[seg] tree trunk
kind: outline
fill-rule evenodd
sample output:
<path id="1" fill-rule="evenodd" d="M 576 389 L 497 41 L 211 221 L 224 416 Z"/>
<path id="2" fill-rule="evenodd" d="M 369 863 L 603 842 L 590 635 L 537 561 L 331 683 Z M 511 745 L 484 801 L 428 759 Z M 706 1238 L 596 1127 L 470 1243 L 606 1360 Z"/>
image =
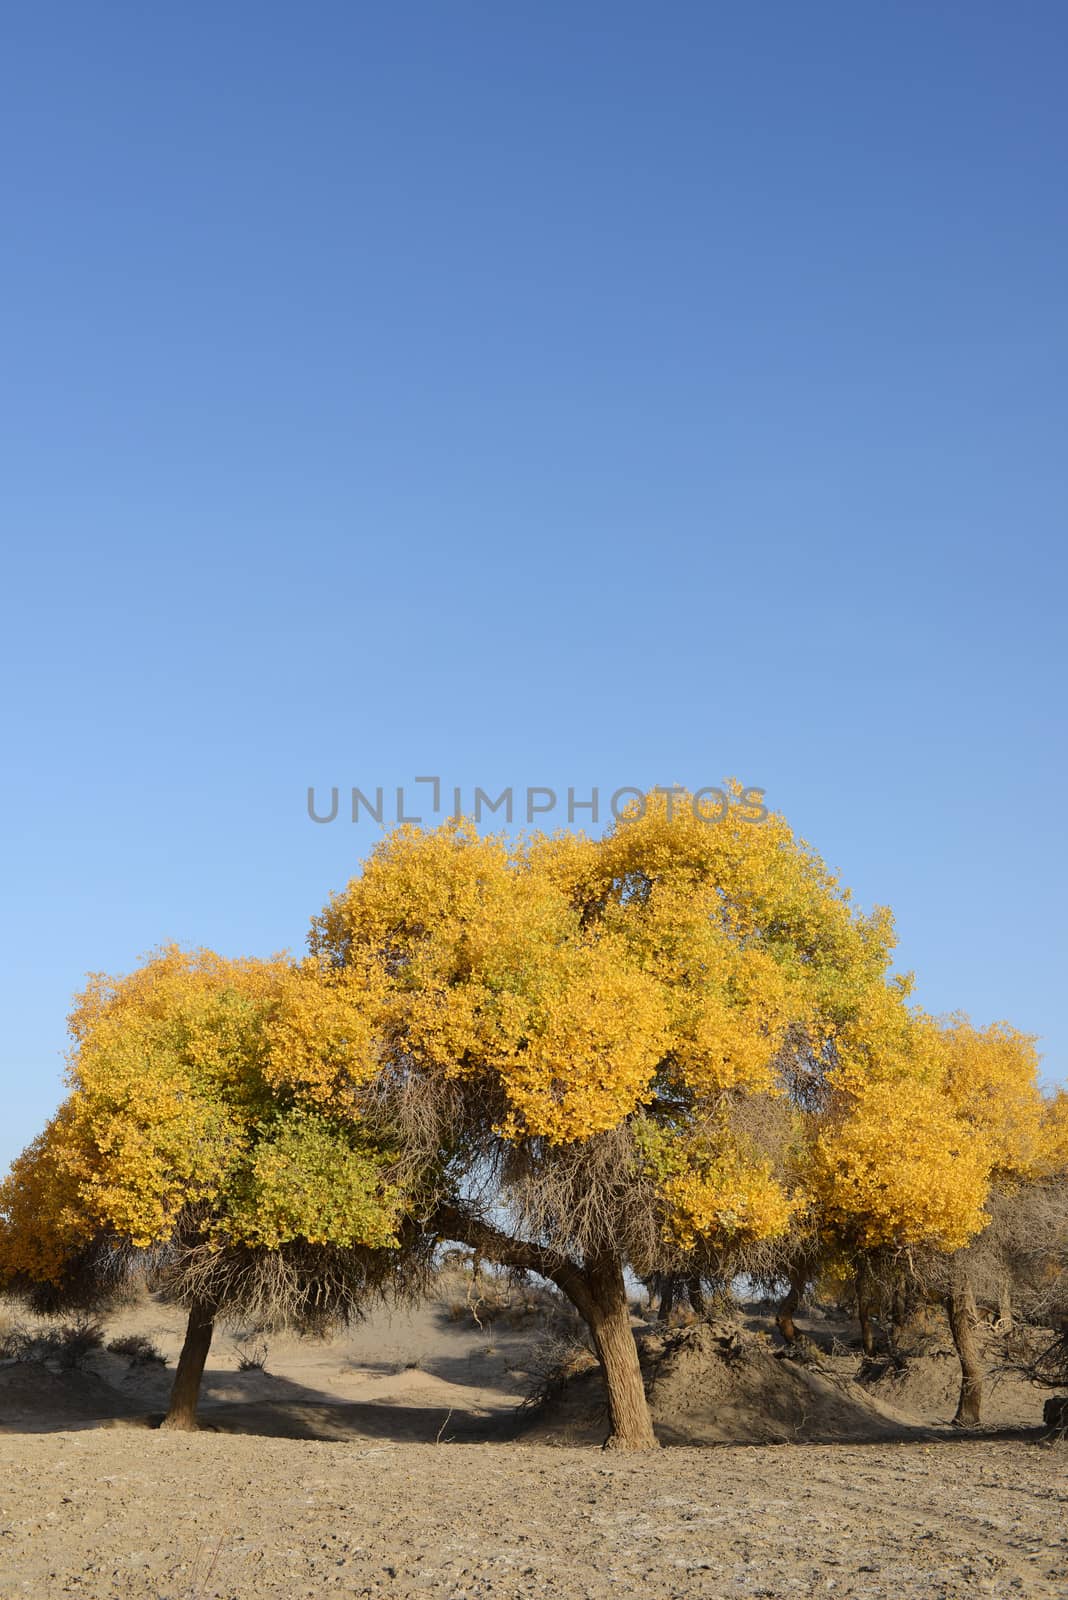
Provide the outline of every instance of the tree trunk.
<path id="1" fill-rule="evenodd" d="M 704 1317 L 707 1308 L 706 1301 L 700 1277 L 695 1276 L 688 1279 L 687 1288 L 691 1307 L 696 1317 Z"/>
<path id="2" fill-rule="evenodd" d="M 998 1328 L 1000 1332 L 1005 1333 L 1011 1332 L 1013 1325 L 1012 1292 L 1011 1280 L 1008 1275 L 1003 1275 L 999 1281 L 998 1302 Z"/>
<path id="3" fill-rule="evenodd" d="M 202 1378 L 213 1335 L 215 1308 L 207 1302 L 195 1301 L 190 1309 L 185 1339 L 179 1359 L 171 1394 L 168 1412 L 162 1424 L 162 1428 L 181 1431 L 195 1431 L 198 1427 L 196 1412 Z"/>
<path id="4" fill-rule="evenodd" d="M 866 1264 L 862 1263 L 857 1269 L 856 1280 L 857 1312 L 861 1335 L 862 1347 L 865 1357 L 872 1358 L 875 1354 L 875 1346 L 870 1295 L 871 1293 L 870 1274 Z"/>
<path id="5" fill-rule="evenodd" d="M 568 1297 L 590 1329 L 606 1385 L 612 1429 L 604 1447 L 634 1450 L 658 1448 L 649 1412 L 631 1321 L 621 1256 L 613 1247 L 606 1247 L 580 1264 L 568 1256 L 537 1243 L 511 1237 L 461 1206 L 443 1202 L 432 1219 L 439 1238 L 458 1240 L 480 1250 L 487 1259 L 523 1271 L 532 1271 L 553 1282 Z"/>
<path id="6" fill-rule="evenodd" d="M 953 1340 L 960 1363 L 962 1376 L 959 1403 L 952 1423 L 957 1426 L 973 1426 L 980 1422 L 982 1391 L 982 1372 L 975 1335 L 978 1314 L 972 1285 L 965 1269 L 958 1268 L 955 1272 L 953 1286 L 945 1301 Z"/>
<path id="7" fill-rule="evenodd" d="M 666 1322 L 670 1316 L 674 1308 L 677 1284 L 676 1278 L 671 1275 L 664 1275 L 661 1280 L 660 1300 L 658 1310 L 658 1320 Z"/>
<path id="8" fill-rule="evenodd" d="M 631 1322 L 621 1261 L 618 1256 L 606 1254 L 589 1265 L 585 1275 L 588 1303 L 578 1305 L 589 1325 L 602 1368 L 608 1396 L 611 1431 L 604 1448 L 635 1450 L 656 1448 L 658 1443 L 653 1430 Z"/>
<path id="9" fill-rule="evenodd" d="M 807 1268 L 797 1266 L 790 1274 L 788 1291 L 781 1302 L 776 1314 L 776 1323 L 786 1343 L 791 1346 L 797 1342 L 798 1334 L 794 1318 L 801 1304 L 807 1276 Z"/>
<path id="10" fill-rule="evenodd" d="M 895 1281 L 891 1303 L 890 1345 L 897 1352 L 904 1352 L 915 1349 L 927 1331 L 927 1310 L 919 1294 L 915 1281 L 908 1273 L 902 1272 Z"/>
<path id="11" fill-rule="evenodd" d="M 898 1349 L 905 1341 L 908 1318 L 907 1293 L 903 1276 L 899 1275 L 895 1281 L 891 1298 L 890 1327 L 890 1344 L 893 1349 Z"/>

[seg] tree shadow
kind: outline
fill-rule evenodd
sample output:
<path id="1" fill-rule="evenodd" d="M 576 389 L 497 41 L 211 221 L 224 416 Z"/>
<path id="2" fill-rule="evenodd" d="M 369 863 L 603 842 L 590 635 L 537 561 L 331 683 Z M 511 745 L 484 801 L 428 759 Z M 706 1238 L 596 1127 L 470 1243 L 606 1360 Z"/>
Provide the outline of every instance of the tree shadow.
<path id="1" fill-rule="evenodd" d="M 259 1393 L 247 1399 L 211 1399 L 210 1383 L 231 1384 L 241 1376 L 221 1367 L 207 1372 L 209 1392 L 199 1408 L 201 1427 L 208 1431 L 297 1440 L 370 1443 L 374 1445 L 413 1443 L 495 1443 L 525 1437 L 532 1443 L 571 1443 L 596 1446 L 608 1432 L 606 1406 L 584 1406 L 571 1418 L 519 1405 L 478 1407 L 469 1391 L 450 1406 L 448 1396 L 422 1401 L 417 1397 L 347 1402 L 328 1392 L 274 1373 L 257 1372 Z M 53 1433 L 108 1427 L 152 1429 L 162 1422 L 164 1409 L 146 1408 L 144 1398 L 128 1395 L 89 1371 L 54 1372 L 39 1363 L 13 1362 L 0 1371 L 0 1432 Z M 846 1436 L 811 1438 L 789 1437 L 754 1439 L 751 1444 L 778 1447 L 785 1443 L 884 1446 L 892 1441 L 959 1445 L 994 1442 L 1038 1443 L 1052 1436 L 1045 1424 L 959 1428 L 946 1424 L 866 1428 L 861 1417 Z M 715 1443 L 695 1437 L 694 1432 L 662 1423 L 656 1429 L 662 1444 L 714 1449 L 737 1448 L 737 1441 Z M 452 1357 L 433 1365 L 463 1367 L 466 1358 Z"/>
<path id="2" fill-rule="evenodd" d="M 212 1399 L 211 1385 L 232 1386 L 242 1376 L 227 1369 L 209 1368 L 205 1374 L 206 1393 L 197 1411 L 203 1430 L 309 1440 L 389 1439 L 398 1442 L 481 1442 L 508 1437 L 515 1431 L 514 1407 L 478 1408 L 471 1400 L 451 1406 L 440 1401 L 420 1404 L 417 1400 L 344 1401 L 333 1394 L 273 1373 L 256 1372 L 258 1395 L 240 1399 Z M 55 1373 L 38 1363 L 11 1363 L 0 1379 L 0 1431 L 44 1433 L 78 1431 L 102 1427 L 159 1428 L 166 1408 L 146 1407 L 144 1397 L 131 1396 L 87 1370 Z"/>

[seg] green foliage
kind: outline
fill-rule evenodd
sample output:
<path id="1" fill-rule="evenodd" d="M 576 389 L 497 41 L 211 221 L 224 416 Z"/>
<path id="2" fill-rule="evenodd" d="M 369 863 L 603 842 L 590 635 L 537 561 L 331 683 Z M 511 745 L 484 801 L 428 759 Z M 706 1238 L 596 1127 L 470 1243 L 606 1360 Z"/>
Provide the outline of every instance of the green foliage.
<path id="1" fill-rule="evenodd" d="M 396 1217 L 401 1198 L 395 1187 L 383 1181 L 381 1152 L 360 1146 L 356 1129 L 341 1127 L 312 1112 L 294 1110 L 270 1125 L 257 1138 L 247 1162 L 235 1179 L 227 1208 L 228 1233 L 248 1244 L 272 1249 L 297 1238 L 316 1244 L 385 1248 L 397 1246 Z"/>

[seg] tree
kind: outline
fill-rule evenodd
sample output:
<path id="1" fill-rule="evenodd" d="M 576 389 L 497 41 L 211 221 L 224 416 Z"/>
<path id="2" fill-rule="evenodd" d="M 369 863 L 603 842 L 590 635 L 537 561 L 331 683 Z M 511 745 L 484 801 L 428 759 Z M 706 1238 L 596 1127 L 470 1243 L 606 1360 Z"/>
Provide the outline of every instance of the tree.
<path id="1" fill-rule="evenodd" d="M 865 1061 L 854 1060 L 837 1076 L 835 1095 L 815 1143 L 813 1191 L 824 1231 L 858 1261 L 858 1296 L 866 1354 L 874 1352 L 869 1312 L 877 1278 L 914 1296 L 933 1289 L 943 1297 L 963 1375 L 955 1422 L 963 1426 L 980 1421 L 982 1370 L 976 1337 L 976 1265 L 983 1260 L 983 1240 L 997 1196 L 1044 1169 L 1050 1158 L 1049 1116 L 1038 1086 L 1038 1064 L 1034 1039 L 1000 1022 L 980 1031 L 961 1014 L 940 1022 L 907 1006 L 903 990 L 898 1003 L 865 1025 Z"/>
<path id="2" fill-rule="evenodd" d="M 314 1079 L 318 1052 L 328 1051 L 336 1071 L 350 1049 L 362 1057 L 361 1012 L 351 1002 L 344 974 L 331 981 L 286 962 L 227 961 L 208 951 L 185 954 L 172 947 L 123 979 L 93 978 L 71 1017 L 70 1094 L 44 1134 L 16 1161 L 0 1192 L 0 1274 L 9 1288 L 59 1303 L 101 1304 L 140 1265 L 167 1296 L 188 1309 L 188 1324 L 165 1426 L 194 1427 L 197 1396 L 217 1316 L 242 1314 L 302 1328 L 350 1316 L 400 1260 L 401 1193 L 393 1179 L 391 1153 L 368 1136 L 354 1116 L 333 1116 L 293 1085 L 301 1076 Z M 279 1057 L 284 1057 L 287 1088 L 278 1091 Z"/>
<path id="3" fill-rule="evenodd" d="M 397 829 L 314 921 L 306 960 L 257 962 L 166 949 L 125 979 L 94 978 L 73 1013 L 69 1098 L 0 1188 L 0 1282 L 25 1291 L 100 1297 L 132 1261 L 147 1262 L 163 1291 L 190 1311 L 169 1422 L 190 1426 L 215 1318 L 250 1311 L 300 1325 L 353 1313 L 372 1291 L 416 1277 L 437 1241 L 459 1241 L 489 1260 L 552 1280 L 586 1320 L 603 1369 L 615 1448 L 655 1445 L 631 1323 L 624 1273 L 721 1288 L 740 1270 L 790 1286 L 794 1303 L 827 1259 L 853 1262 L 869 1347 L 876 1268 L 952 1270 L 963 1369 L 972 1314 L 968 1249 L 989 1223 L 988 1198 L 1042 1168 L 1065 1126 L 1036 1097 L 1033 1042 L 1002 1026 L 981 1034 L 960 1017 L 942 1026 L 909 1004 L 910 979 L 889 974 L 894 935 L 888 911 L 860 915 L 846 890 L 780 816 L 753 819 L 735 785 L 715 817 L 680 792 L 649 794 L 598 841 L 575 835 L 482 838 L 470 824 Z M 789 1298 L 782 1329 L 794 1332 Z"/>
<path id="4" fill-rule="evenodd" d="M 462 823 L 428 833 L 404 827 L 389 836 L 313 925 L 311 952 L 324 970 L 363 988 L 374 1040 L 362 1071 L 348 1068 L 311 1086 L 325 1108 L 399 1139 L 422 1167 L 436 1166 L 442 1178 L 423 1225 L 510 1267 L 539 1273 L 559 1286 L 587 1322 L 605 1376 L 613 1447 L 642 1448 L 655 1444 L 630 1323 L 624 1271 L 691 1273 L 702 1254 L 722 1262 L 789 1231 L 797 1207 L 780 1144 L 761 1142 L 769 1108 L 776 1128 L 817 1091 L 837 1062 L 836 1035 L 885 984 L 892 937 L 888 913 L 860 917 L 836 880 L 779 816 L 754 824 L 737 804 L 712 821 L 686 797 L 650 795 L 598 841 L 576 837 L 484 838 Z"/>
<path id="5" fill-rule="evenodd" d="M 979 1301 L 998 1311 L 1000 1331 L 1010 1332 L 1017 1319 L 1031 1329 L 1047 1329 L 1052 1337 L 1036 1352 L 1029 1340 L 1006 1342 L 1005 1355 L 1008 1365 L 1039 1384 L 1068 1388 L 1068 1094 L 1062 1092 L 1042 1101 L 1037 1139 L 1033 1121 L 1029 1117 L 1028 1161 L 1000 1175 L 989 1200 L 990 1225 L 967 1252 L 969 1273 Z M 1012 1306 L 1012 1320 L 1005 1318 L 1006 1303 Z"/>

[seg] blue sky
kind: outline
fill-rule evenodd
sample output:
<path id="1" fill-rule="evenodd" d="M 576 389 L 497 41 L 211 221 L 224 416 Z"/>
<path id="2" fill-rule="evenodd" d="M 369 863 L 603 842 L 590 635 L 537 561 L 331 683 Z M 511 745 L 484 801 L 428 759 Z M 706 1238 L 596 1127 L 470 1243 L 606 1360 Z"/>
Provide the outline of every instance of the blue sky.
<path id="1" fill-rule="evenodd" d="M 1068 320 L 1068 113 L 1062 87 L 1068 16 L 1062 4 L 476 4 L 43 5 L 8 14 L 0 80 L 0 129 L 7 158 L 1 267 L 4 710 L 2 1028 L 3 1162 L 37 1132 L 59 1098 L 68 999 L 88 970 L 124 970 L 166 938 L 247 954 L 301 947 L 310 915 L 355 869 L 376 828 L 307 820 L 306 787 L 390 786 L 435 772 L 450 786 L 714 783 L 729 772 L 760 786 L 869 904 L 889 901 L 923 1003 L 1038 1031 L 1050 1080 L 1066 1081 L 1064 638 Z"/>

